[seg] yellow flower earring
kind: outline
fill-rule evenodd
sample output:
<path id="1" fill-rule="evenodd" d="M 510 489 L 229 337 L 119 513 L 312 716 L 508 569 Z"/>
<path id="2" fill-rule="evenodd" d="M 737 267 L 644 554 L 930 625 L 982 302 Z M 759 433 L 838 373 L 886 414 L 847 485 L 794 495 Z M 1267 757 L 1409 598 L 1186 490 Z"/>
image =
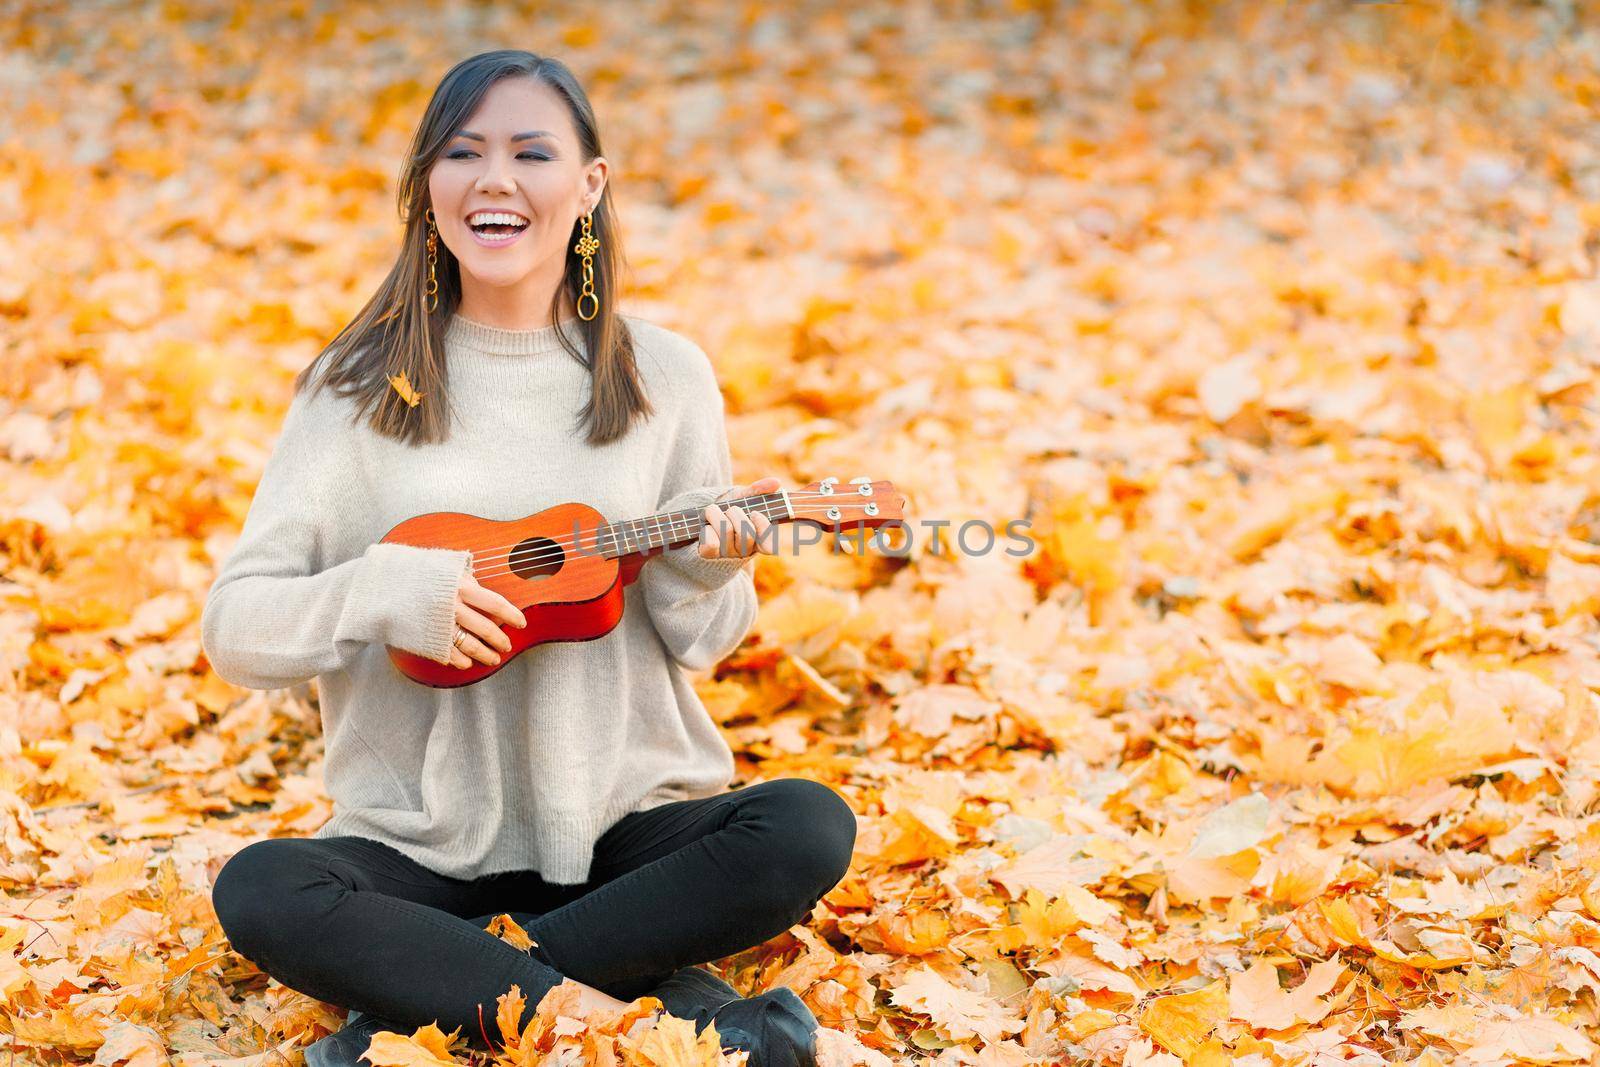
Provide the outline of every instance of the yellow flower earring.
<path id="1" fill-rule="evenodd" d="M 583 257 L 582 272 L 583 282 L 582 291 L 577 302 L 577 314 L 586 321 L 591 321 L 598 313 L 598 299 L 594 292 L 592 255 L 600 249 L 600 242 L 591 233 L 592 210 L 582 218 L 582 236 L 574 246 L 573 251 Z M 584 314 L 584 301 L 586 297 L 590 302 L 589 314 Z"/>
<path id="2" fill-rule="evenodd" d="M 438 288 L 436 273 L 438 234 L 434 222 L 434 214 L 430 208 L 424 213 L 428 224 L 427 251 L 428 281 L 425 291 L 428 301 L 428 311 L 432 313 L 436 312 L 438 304 L 437 296 Z"/>

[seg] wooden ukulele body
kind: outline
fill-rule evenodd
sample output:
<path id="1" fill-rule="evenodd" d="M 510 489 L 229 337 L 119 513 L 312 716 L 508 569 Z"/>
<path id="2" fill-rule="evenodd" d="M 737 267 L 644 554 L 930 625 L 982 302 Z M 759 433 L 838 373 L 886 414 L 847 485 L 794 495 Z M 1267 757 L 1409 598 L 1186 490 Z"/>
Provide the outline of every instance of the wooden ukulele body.
<path id="1" fill-rule="evenodd" d="M 498 521 L 458 512 L 432 512 L 403 521 L 388 532 L 382 541 L 472 551 L 478 584 L 503 596 L 527 616 L 526 628 L 501 626 L 512 645 L 497 664 L 474 663 L 463 669 L 386 645 L 394 665 L 414 681 L 438 688 L 463 687 L 496 672 L 527 648 L 551 640 L 594 640 L 612 631 L 623 616 L 625 586 L 635 580 L 645 561 L 660 553 L 660 548 L 610 559 L 596 551 L 577 551 L 568 547 L 578 530 L 579 544 L 590 543 L 606 520 L 596 509 L 580 503 L 565 503 L 519 519 Z"/>

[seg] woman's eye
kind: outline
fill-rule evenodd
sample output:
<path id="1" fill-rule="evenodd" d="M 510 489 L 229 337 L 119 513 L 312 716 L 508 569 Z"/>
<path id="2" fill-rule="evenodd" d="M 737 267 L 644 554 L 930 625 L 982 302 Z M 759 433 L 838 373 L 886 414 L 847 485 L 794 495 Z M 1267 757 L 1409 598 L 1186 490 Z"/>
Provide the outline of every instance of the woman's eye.
<path id="1" fill-rule="evenodd" d="M 459 149 L 448 154 L 445 158 L 452 159 L 459 159 L 476 154 L 469 150 Z M 526 152 L 518 155 L 518 159 L 529 158 L 540 161 L 548 161 L 549 157 L 536 153 Z"/>

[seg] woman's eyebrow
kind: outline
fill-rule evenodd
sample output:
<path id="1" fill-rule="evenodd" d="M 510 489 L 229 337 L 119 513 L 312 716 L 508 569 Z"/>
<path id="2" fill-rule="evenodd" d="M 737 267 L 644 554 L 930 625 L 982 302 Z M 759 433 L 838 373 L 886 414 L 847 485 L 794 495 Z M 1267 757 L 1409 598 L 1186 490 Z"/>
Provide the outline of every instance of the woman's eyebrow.
<path id="1" fill-rule="evenodd" d="M 543 138 L 558 139 L 552 132 L 539 130 L 518 133 L 511 136 L 510 141 L 515 142 L 532 139 Z M 481 142 L 486 140 L 483 135 L 462 129 L 456 132 L 455 136 Z"/>

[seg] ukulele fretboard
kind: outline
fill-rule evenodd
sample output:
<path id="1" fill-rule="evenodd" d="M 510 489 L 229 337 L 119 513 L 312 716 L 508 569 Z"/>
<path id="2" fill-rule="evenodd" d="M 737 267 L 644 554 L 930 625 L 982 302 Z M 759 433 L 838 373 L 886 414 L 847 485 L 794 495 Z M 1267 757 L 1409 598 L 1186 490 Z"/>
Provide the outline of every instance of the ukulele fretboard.
<path id="1" fill-rule="evenodd" d="M 614 558 L 636 552 L 646 552 L 658 547 L 669 548 L 697 541 L 705 521 L 702 508 L 683 510 L 605 524 L 598 529 L 599 547 L 603 556 Z M 718 503 L 720 509 L 737 506 L 749 513 L 759 513 L 776 522 L 792 517 L 785 495 L 782 491 L 741 497 Z"/>

